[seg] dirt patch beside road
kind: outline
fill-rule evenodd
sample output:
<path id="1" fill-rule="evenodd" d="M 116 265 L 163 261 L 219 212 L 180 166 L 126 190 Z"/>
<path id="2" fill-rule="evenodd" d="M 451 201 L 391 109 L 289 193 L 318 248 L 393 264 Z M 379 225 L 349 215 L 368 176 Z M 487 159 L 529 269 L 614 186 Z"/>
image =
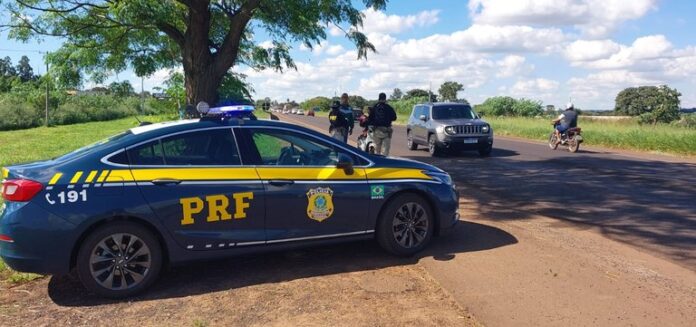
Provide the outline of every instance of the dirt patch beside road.
<path id="1" fill-rule="evenodd" d="M 376 326 L 407 325 L 430 326 L 474 326 L 479 324 L 413 260 L 396 259 L 385 254 L 371 241 L 343 245 L 197 264 L 171 269 L 144 297 L 121 302 L 100 299 L 87 294 L 75 279 L 71 276 L 46 278 L 19 286 L 2 285 L 0 292 L 0 318 L 3 326 L 42 326 L 87 325 L 91 326 L 112 325 L 116 322 L 120 325 L 167 326 L 280 326 L 296 325 L 309 326 Z"/>

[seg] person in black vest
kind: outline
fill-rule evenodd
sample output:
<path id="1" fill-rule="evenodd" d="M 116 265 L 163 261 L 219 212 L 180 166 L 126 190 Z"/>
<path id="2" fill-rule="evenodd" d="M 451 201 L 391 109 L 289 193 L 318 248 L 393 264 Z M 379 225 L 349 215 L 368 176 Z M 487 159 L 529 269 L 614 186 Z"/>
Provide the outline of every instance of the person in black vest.
<path id="1" fill-rule="evenodd" d="M 390 105 L 386 103 L 386 93 L 380 93 L 378 97 L 378 103 L 373 108 L 368 118 L 367 123 L 368 128 L 375 146 L 375 154 L 380 154 L 386 156 L 388 156 L 390 148 L 391 138 L 393 133 L 392 122 L 396 120 L 396 114 L 394 109 Z"/>
<path id="2" fill-rule="evenodd" d="M 329 120 L 330 124 L 329 131 L 333 138 L 346 142 L 349 129 L 349 122 L 348 118 L 341 110 L 341 103 L 335 100 L 331 107 L 329 114 Z"/>

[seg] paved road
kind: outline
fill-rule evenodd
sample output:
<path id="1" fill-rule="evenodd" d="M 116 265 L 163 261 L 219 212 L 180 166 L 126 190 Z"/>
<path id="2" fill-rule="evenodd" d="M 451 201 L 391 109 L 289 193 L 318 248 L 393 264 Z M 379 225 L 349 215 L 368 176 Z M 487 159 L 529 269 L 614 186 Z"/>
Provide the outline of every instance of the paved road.
<path id="1" fill-rule="evenodd" d="M 421 261 L 438 281 L 485 323 L 509 325 L 562 324 L 643 324 L 669 322 L 678 326 L 688 322 L 696 307 L 696 165 L 693 160 L 591 149 L 572 154 L 562 150 L 552 151 L 542 143 L 508 138 L 497 138 L 491 157 L 481 159 L 476 152 L 441 158 L 431 158 L 424 148 L 414 151 L 407 151 L 404 126 L 396 126 L 392 145 L 392 155 L 429 162 L 450 172 L 462 193 L 460 212 L 466 220 L 486 223 L 498 232 L 490 231 L 477 241 L 509 245 L 501 248 L 487 247 L 487 251 L 447 258 L 435 257 Z M 304 125 L 325 132 L 329 123 L 322 117 L 279 115 L 281 120 Z M 456 237 L 435 243 L 435 248 L 448 241 L 457 241 Z"/>

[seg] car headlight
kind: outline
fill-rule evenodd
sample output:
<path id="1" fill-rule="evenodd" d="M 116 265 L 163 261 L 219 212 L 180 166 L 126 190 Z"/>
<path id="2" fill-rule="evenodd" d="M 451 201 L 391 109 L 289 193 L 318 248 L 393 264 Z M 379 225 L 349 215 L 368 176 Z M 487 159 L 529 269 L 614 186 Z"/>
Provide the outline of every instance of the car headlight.
<path id="1" fill-rule="evenodd" d="M 453 126 L 448 126 L 444 128 L 445 133 L 450 134 L 455 134 L 455 130 Z"/>
<path id="2" fill-rule="evenodd" d="M 488 125 L 484 125 L 482 128 L 482 133 L 484 133 L 484 134 L 489 132 L 490 130 L 490 126 Z"/>
<path id="3" fill-rule="evenodd" d="M 448 173 L 444 172 L 424 171 L 424 175 L 425 174 L 429 176 L 434 180 L 442 183 L 448 185 L 453 185 L 453 181 L 451 177 Z"/>

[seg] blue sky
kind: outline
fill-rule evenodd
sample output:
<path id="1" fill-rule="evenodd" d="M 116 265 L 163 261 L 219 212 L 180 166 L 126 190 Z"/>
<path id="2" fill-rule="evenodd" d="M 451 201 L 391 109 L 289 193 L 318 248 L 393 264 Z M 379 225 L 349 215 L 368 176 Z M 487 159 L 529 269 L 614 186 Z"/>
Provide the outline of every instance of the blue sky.
<path id="1" fill-rule="evenodd" d="M 269 97 L 280 100 L 290 99 L 301 101 L 309 97 L 346 92 L 374 99 L 379 92 L 389 92 L 397 87 L 405 91 L 416 87 L 437 89 L 443 81 L 452 80 L 462 83 L 466 88 L 462 95 L 476 104 L 491 96 L 506 95 L 540 100 L 561 107 L 570 98 L 582 109 L 611 109 L 617 91 L 629 86 L 668 84 L 682 92 L 682 106 L 696 108 L 696 42 L 694 38 L 696 1 L 622 0 L 542 0 L 390 1 L 385 12 L 365 11 L 365 25 L 363 30 L 377 47 L 378 53 L 369 55 L 367 60 L 356 60 L 355 48 L 334 28 L 329 28 L 327 41 L 311 50 L 296 43 L 292 51 L 299 69 L 281 74 L 268 70 L 260 72 L 241 66 L 234 70 L 246 74 L 256 90 L 256 97 Z M 0 34 L 0 56 L 10 56 L 15 61 L 24 54 L 28 55 L 37 72 L 44 72 L 42 54 L 28 51 L 49 51 L 60 46 L 60 40 L 23 44 L 8 40 L 5 34 Z M 160 85 L 169 73 L 165 70 L 145 79 L 145 90 Z M 141 81 L 131 72 L 127 71 L 113 76 L 115 80 L 129 79 L 138 90 Z M 262 45 L 269 40 L 260 30 L 255 37 Z"/>

